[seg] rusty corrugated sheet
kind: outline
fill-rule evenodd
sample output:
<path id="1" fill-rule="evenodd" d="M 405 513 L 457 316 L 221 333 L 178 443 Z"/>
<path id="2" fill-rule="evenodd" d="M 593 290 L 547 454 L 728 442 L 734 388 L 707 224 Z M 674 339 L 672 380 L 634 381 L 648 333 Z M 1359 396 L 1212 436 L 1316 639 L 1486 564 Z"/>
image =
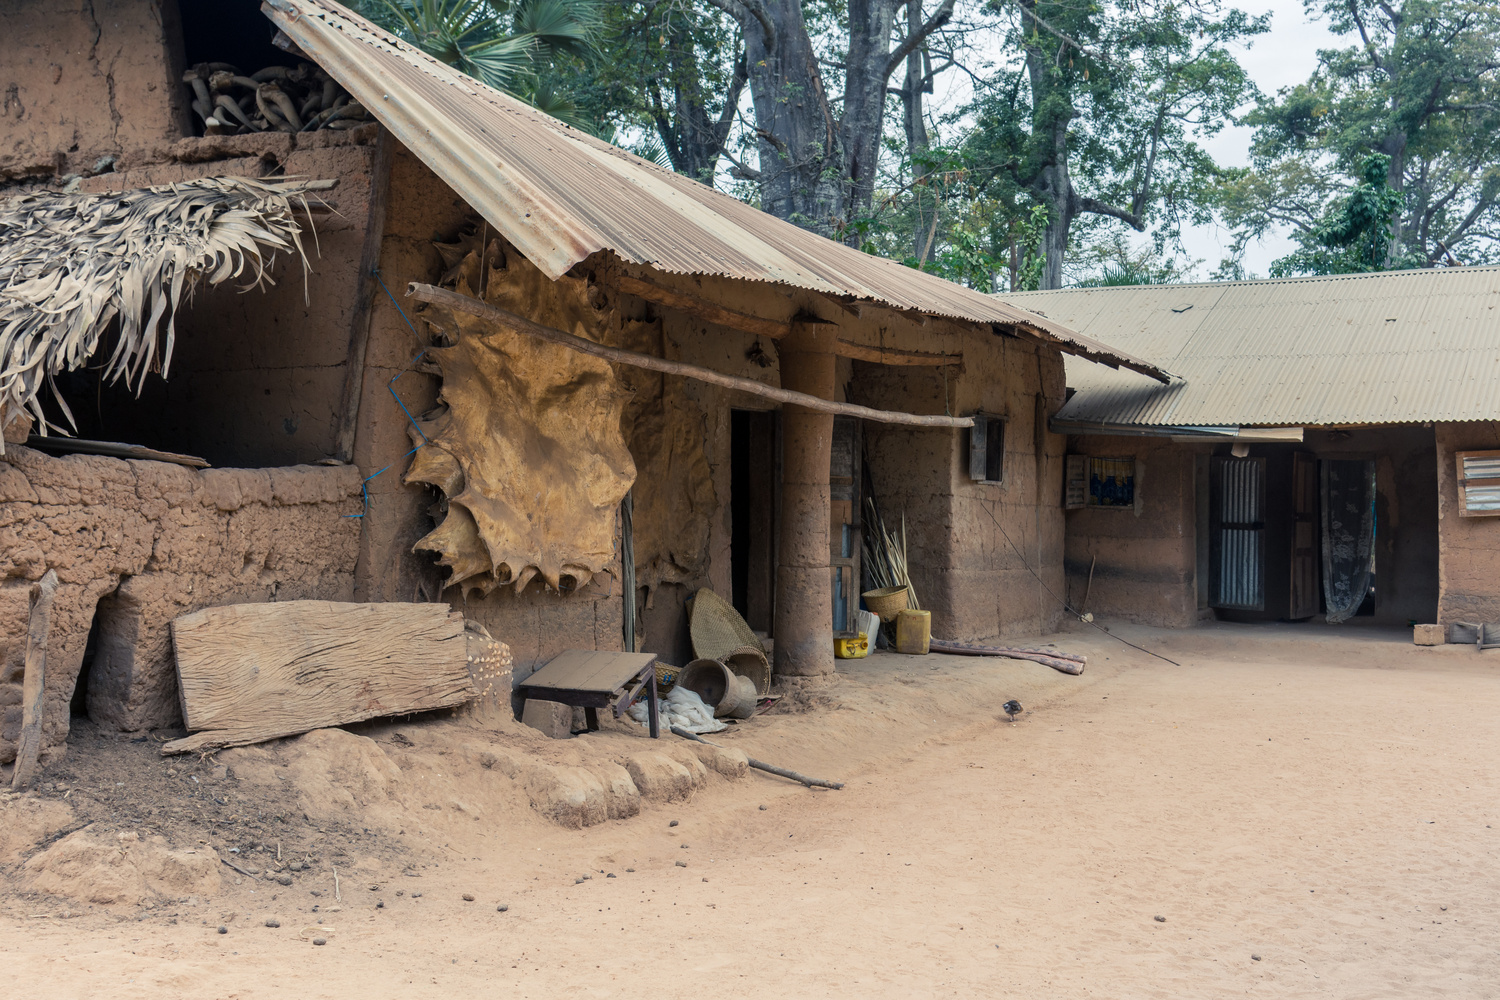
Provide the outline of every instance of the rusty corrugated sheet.
<path id="1" fill-rule="evenodd" d="M 1089 366 L 1068 363 L 1068 385 L 1078 390 L 1058 415 L 1059 421 L 1136 426 L 1302 426 L 1500 419 L 1500 267 L 1435 269 L 1260 281 L 1066 290 L 1008 295 L 1006 300 L 1120 349 L 1151 358 L 1184 381 L 1164 387 Z"/>
<path id="2" fill-rule="evenodd" d="M 263 10 L 284 33 L 367 108 L 395 136 L 535 264 L 554 279 L 591 254 L 603 250 L 662 271 L 773 282 L 939 316 L 1017 327 L 1075 354 L 1165 380 L 1165 375 L 1150 363 L 1078 335 L 1066 327 L 1008 305 L 998 299 L 822 238 L 757 210 L 707 186 L 657 166 L 571 128 L 428 57 L 330 0 L 266 0 Z"/>

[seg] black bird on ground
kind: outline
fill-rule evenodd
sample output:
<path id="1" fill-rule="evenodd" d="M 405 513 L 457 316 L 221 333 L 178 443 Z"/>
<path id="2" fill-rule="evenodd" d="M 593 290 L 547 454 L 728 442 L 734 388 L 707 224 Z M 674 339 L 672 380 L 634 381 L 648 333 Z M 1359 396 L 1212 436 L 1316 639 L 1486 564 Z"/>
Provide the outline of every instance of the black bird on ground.
<path id="1" fill-rule="evenodd" d="M 1017 700 L 1013 699 L 1008 701 L 1002 706 L 1002 710 L 1007 714 L 1012 725 L 1016 715 L 1021 714 L 1024 710 L 1022 704 Z"/>

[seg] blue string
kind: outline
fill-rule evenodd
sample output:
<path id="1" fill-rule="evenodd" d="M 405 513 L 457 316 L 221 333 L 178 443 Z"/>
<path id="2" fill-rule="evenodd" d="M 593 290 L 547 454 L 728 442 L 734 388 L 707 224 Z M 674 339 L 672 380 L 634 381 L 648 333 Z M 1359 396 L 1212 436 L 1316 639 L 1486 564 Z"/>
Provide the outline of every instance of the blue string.
<path id="1" fill-rule="evenodd" d="M 424 348 L 412 359 L 407 368 L 393 376 L 387 383 L 388 390 L 423 440 L 401 458 L 408 458 L 425 445 L 432 443 L 414 417 L 394 389 L 394 382 L 413 368 L 428 351 Z M 368 489 L 368 483 L 398 463 L 391 463 L 362 480 L 362 490 L 363 508 L 361 513 L 343 516 L 354 518 L 362 518 L 368 513 L 370 504 Z M 372 271 L 391 302 L 413 333 L 420 340 L 414 325 L 383 281 L 378 268 Z"/>

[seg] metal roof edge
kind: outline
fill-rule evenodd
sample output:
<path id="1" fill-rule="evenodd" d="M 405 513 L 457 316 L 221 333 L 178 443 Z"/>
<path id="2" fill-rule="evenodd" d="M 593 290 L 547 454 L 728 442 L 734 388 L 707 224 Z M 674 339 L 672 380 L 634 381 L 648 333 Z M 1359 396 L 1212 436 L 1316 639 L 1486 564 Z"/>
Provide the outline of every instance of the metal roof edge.
<path id="1" fill-rule="evenodd" d="M 1008 301 L 1014 298 L 1042 297 L 1065 293 L 1075 293 L 1161 290 L 1165 292 L 1176 289 L 1251 287 L 1287 284 L 1321 283 L 1395 277 L 1406 278 L 1452 274 L 1461 275 L 1490 272 L 1500 275 L 1500 265 L 1475 265 L 1458 267 L 1430 267 L 1330 275 L 1305 275 L 1275 278 L 1126 285 L 1092 286 L 1077 286 L 1055 289 L 995 293 L 995 297 Z"/>
<path id="2" fill-rule="evenodd" d="M 1171 376 L 1154 364 L 1094 340 L 992 296 L 821 237 L 572 128 L 433 59 L 351 11 L 326 0 L 262 0 L 262 12 L 291 42 L 360 101 L 375 119 L 544 273 L 555 280 L 600 250 L 660 272 L 756 281 L 872 302 L 892 309 L 943 317 L 984 327 L 1011 326 L 1072 354 L 1167 382 Z M 479 112 L 515 117 L 518 132 L 539 125 L 547 130 L 548 151 L 577 162 L 622 162 L 622 181 L 687 223 L 688 238 L 675 246 L 687 250 L 674 261 L 648 258 L 620 226 L 577 224 L 577 209 L 558 201 L 520 149 L 503 149 L 491 163 L 464 154 L 477 144 L 459 125 L 484 131 L 481 123 L 455 120 L 441 99 L 395 75 L 393 59 L 416 77 L 449 87 Z M 692 241 L 695 233 L 733 253 L 732 266 L 716 269 L 711 254 Z M 797 242 L 811 238 L 825 244 L 810 248 Z"/>

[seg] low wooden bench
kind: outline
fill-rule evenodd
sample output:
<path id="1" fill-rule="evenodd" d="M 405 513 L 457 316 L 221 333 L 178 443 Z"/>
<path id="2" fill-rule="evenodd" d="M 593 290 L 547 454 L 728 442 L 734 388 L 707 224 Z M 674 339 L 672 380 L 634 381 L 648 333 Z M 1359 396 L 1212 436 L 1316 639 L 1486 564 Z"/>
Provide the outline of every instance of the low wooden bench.
<path id="1" fill-rule="evenodd" d="M 659 738 L 659 727 L 655 665 L 657 658 L 654 654 L 580 650 L 567 650 L 555 657 L 516 687 L 524 698 L 548 701 L 584 708 L 589 730 L 595 731 L 599 729 L 597 709 L 611 707 L 618 719 L 644 689 L 648 695 L 649 730 L 651 738 Z"/>

